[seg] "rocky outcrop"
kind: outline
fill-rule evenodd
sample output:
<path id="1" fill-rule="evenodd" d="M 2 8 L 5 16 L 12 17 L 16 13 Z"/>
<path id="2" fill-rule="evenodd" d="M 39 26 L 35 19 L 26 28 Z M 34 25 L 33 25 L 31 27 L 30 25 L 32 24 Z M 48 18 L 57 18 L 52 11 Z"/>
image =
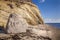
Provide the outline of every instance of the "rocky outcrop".
<path id="1" fill-rule="evenodd" d="M 12 14 L 10 15 L 8 24 L 7 24 L 7 33 L 9 33 L 9 34 L 14 34 L 13 37 L 17 39 L 15 36 L 18 36 L 19 39 L 21 37 L 21 40 L 25 39 L 24 40 L 34 40 L 35 39 L 35 40 L 56 40 L 59 39 L 59 38 L 56 37 L 60 37 L 59 35 L 60 33 L 56 33 L 56 32 L 60 32 L 60 31 L 58 31 L 56 28 L 54 28 L 48 25 L 44 25 L 44 24 L 42 25 L 43 24 L 35 25 L 34 27 L 33 25 L 29 25 L 24 18 L 22 18 L 23 17 L 17 14 Z M 26 37 L 30 37 L 27 39 Z M 21 18 L 19 19 L 19 18 Z M 22 36 L 22 37 L 21 36 Z"/>
<path id="2" fill-rule="evenodd" d="M 37 7 L 35 7 L 37 6 L 32 3 L 27 1 L 25 2 L 21 1 L 23 2 L 16 2 L 17 0 L 12 1 L 14 0 L 11 1 L 11 0 L 6 1 L 8 0 L 3 1 L 5 0 L 2 1 L 2 0 L 0 2 L 0 26 L 4 27 L 4 33 L 1 34 L 0 32 L 0 40 L 60 40 L 60 35 L 59 37 L 60 33 L 59 34 L 60 31 L 55 28 L 49 26 L 44 24 L 44 23 L 41 16 L 39 11 Z M 4 34 L 5 33 L 7 34 Z"/>
<path id="3" fill-rule="evenodd" d="M 40 25 L 34 25 L 36 26 L 32 25 L 29 25 L 25 19 L 20 15 L 16 14 L 11 14 L 9 17 L 6 29 L 7 34 L 0 34 L 0 40 L 51 40 L 51 34 L 50 36 L 51 32 L 51 31 L 45 28 L 44 26 Z M 47 33 L 48 31 L 49 35 Z"/>
<path id="4" fill-rule="evenodd" d="M 0 3 L 0 26 L 4 27 L 5 28 L 6 28 L 7 22 L 10 14 L 17 14 L 22 15 L 23 19 L 24 17 L 25 19 L 26 20 L 28 24 L 32 25 L 43 24 L 44 23 L 42 19 L 41 15 L 38 9 L 35 4 L 34 4 L 30 2 L 21 2 L 11 1 L 13 2 L 9 1 L 3 1 L 1 0 Z"/>
<path id="5" fill-rule="evenodd" d="M 8 21 L 6 30 L 4 30 L 8 33 L 6 34 L 0 33 L 0 40 L 60 40 L 60 30 L 59 30 L 48 25 L 43 24 L 35 25 L 29 25 L 26 21 L 21 15 L 15 14 L 11 14 Z"/>
<path id="6" fill-rule="evenodd" d="M 60 40 L 60 33 L 59 32 L 60 32 L 60 30 L 49 27 L 48 25 L 47 29 L 48 29 L 47 31 L 42 29 L 42 28 L 37 28 L 35 29 L 35 28 L 33 28 L 30 26 L 31 29 L 26 29 L 26 32 L 21 32 L 21 33 L 13 33 L 13 34 L 0 34 L 0 40 Z M 45 24 L 43 28 L 47 26 Z M 47 33 L 48 36 L 45 36 L 46 34 Z M 40 27 L 44 25 L 40 25 Z M 39 33 L 40 35 L 38 35 Z M 48 30 L 50 30 L 48 31 Z M 49 31 L 51 31 L 49 32 Z M 50 29 L 49 28 L 50 28 Z M 31 29 L 32 29 L 32 30 Z M 46 32 L 45 32 L 46 31 Z"/>

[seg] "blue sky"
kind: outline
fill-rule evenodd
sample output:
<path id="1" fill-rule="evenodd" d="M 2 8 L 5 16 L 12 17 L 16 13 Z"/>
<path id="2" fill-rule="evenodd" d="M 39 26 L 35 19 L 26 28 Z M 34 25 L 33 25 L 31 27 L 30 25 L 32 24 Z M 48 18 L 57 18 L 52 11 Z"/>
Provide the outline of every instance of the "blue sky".
<path id="1" fill-rule="evenodd" d="M 40 11 L 43 18 L 46 23 L 60 23 L 60 0 L 32 0 L 34 4 L 35 3 L 37 5 Z"/>

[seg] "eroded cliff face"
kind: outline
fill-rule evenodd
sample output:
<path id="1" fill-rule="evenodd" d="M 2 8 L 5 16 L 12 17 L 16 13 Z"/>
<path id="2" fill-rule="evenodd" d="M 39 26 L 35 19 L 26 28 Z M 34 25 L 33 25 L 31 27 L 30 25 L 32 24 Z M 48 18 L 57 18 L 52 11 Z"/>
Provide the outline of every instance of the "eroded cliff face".
<path id="1" fill-rule="evenodd" d="M 19 14 L 19 15 L 22 15 L 23 18 L 25 19 L 29 25 L 37 25 L 37 24 L 43 24 L 44 23 L 43 21 L 41 15 L 38 9 L 35 4 L 31 3 L 31 0 L 28 2 L 28 1 L 23 1 L 23 0 L 18 1 L 18 0 L 16 1 L 16 0 L 0 0 L 0 26 L 4 26 L 5 29 L 8 22 L 9 16 L 10 16 L 10 14 Z M 22 1 L 22 2 L 21 1 Z"/>
<path id="2" fill-rule="evenodd" d="M 19 0 L 21 1 L 15 0 L 0 0 L 0 26 L 3 26 L 4 27 L 4 31 L 8 34 L 0 34 L 0 40 L 60 40 L 60 35 L 59 37 L 60 33 L 59 34 L 60 31 L 55 28 L 53 28 L 47 25 L 45 25 L 43 21 L 40 13 L 38 9 L 35 4 L 31 3 L 31 1 L 27 1 Z"/>

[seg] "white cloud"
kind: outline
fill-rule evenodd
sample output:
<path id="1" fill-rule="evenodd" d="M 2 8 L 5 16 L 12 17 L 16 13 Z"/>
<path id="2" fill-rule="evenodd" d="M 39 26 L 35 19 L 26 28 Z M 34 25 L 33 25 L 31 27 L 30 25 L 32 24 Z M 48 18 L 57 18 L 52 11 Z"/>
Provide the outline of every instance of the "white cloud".
<path id="1" fill-rule="evenodd" d="M 45 23 L 60 23 L 60 19 L 44 19 Z"/>
<path id="2" fill-rule="evenodd" d="M 44 3 L 46 1 L 44 0 L 39 0 L 40 3 Z"/>

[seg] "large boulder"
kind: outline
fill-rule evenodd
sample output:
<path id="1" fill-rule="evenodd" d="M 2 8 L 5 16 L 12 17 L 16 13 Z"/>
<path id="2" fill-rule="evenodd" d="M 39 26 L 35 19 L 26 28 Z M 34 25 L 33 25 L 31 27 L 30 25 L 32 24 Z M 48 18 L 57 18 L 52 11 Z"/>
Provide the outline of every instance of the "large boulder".
<path id="1" fill-rule="evenodd" d="M 7 30 L 8 33 L 15 33 L 26 32 L 26 30 L 28 27 L 28 25 L 26 21 L 21 15 L 15 14 L 11 14 L 8 21 L 6 30 Z"/>

